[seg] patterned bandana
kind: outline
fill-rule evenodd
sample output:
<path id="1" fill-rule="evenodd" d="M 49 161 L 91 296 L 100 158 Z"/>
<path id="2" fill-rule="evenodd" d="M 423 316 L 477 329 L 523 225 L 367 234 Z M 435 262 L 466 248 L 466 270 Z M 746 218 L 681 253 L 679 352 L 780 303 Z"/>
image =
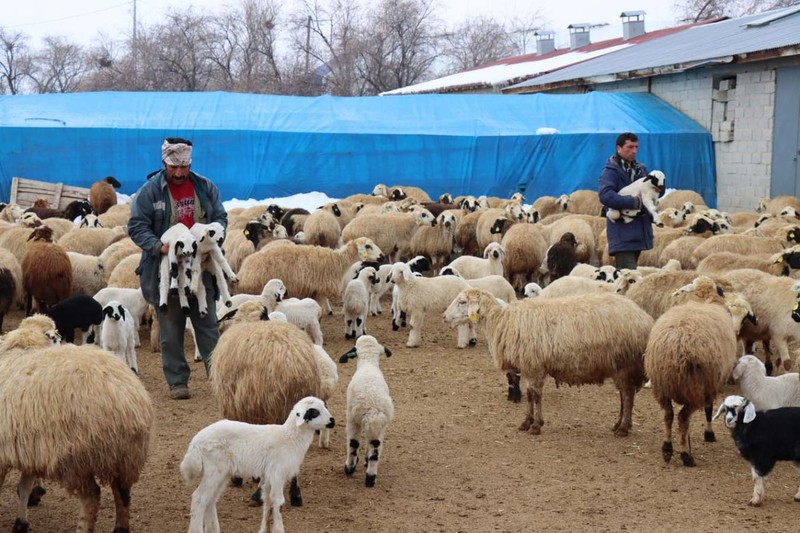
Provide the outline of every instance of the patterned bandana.
<path id="1" fill-rule="evenodd" d="M 189 166 L 192 161 L 192 146 L 182 143 L 178 143 L 172 144 L 165 140 L 162 145 L 162 161 L 168 165 L 173 166 Z"/>

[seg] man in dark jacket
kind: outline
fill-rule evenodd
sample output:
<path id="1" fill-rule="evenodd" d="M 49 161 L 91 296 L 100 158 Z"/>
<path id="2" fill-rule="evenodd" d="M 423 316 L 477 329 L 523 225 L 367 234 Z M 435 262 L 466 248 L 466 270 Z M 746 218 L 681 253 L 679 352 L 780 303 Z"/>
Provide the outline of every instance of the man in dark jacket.
<path id="1" fill-rule="evenodd" d="M 190 171 L 192 146 L 191 141 L 179 138 L 167 138 L 162 145 L 162 157 L 163 169 L 149 176 L 147 181 L 136 194 L 131 207 L 131 216 L 128 226 L 129 236 L 143 250 L 138 272 L 143 296 L 157 311 L 163 370 L 173 399 L 189 399 L 188 383 L 190 371 L 184 352 L 184 338 L 186 318 L 181 309 L 177 295 L 169 295 L 167 312 L 159 310 L 159 266 L 161 258 L 168 252 L 168 246 L 162 243 L 160 238 L 170 227 L 180 222 L 191 228 L 194 222 L 205 223 L 217 222 L 227 228 L 227 214 L 221 203 L 219 190 L 210 180 Z M 206 372 L 210 372 L 211 354 L 219 337 L 216 313 L 214 284 L 209 273 L 203 272 L 209 314 L 200 318 L 196 297 L 190 298 L 190 318 L 193 326 L 199 351 L 204 361 Z"/>
<path id="2" fill-rule="evenodd" d="M 646 167 L 636 160 L 639 145 L 637 136 L 629 131 L 618 136 L 616 142 L 616 154 L 608 159 L 599 178 L 598 190 L 601 203 L 608 208 L 620 210 L 625 209 L 640 209 L 640 213 L 628 224 L 622 220 L 606 222 L 608 240 L 609 254 L 615 257 L 616 268 L 636 269 L 641 251 L 653 248 L 652 216 L 643 208 L 641 198 L 634 196 L 625 196 L 617 193 L 624 187 L 648 174 Z"/>

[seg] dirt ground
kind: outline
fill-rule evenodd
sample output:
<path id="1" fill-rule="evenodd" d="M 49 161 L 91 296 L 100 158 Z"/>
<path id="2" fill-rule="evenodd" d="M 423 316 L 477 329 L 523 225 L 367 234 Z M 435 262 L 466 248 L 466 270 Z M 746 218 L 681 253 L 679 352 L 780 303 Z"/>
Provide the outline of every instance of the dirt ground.
<path id="1" fill-rule="evenodd" d="M 367 319 L 368 330 L 395 353 L 381 364 L 395 403 L 395 418 L 388 432 L 375 489 L 364 487 L 363 456 L 352 479 L 343 474 L 346 445 L 344 427 L 346 387 L 356 364 L 339 365 L 340 381 L 329 408 L 338 421 L 329 451 L 312 444 L 300 473 L 305 506 L 293 509 L 288 503 L 282 508 L 286 531 L 304 532 L 672 531 L 745 531 L 796 532 L 800 529 L 800 503 L 792 501 L 800 481 L 800 473 L 789 464 L 779 463 L 767 481 L 764 507 L 748 508 L 752 487 L 749 465 L 738 456 L 728 431 L 717 421 L 717 443 L 703 442 L 703 414 L 694 414 L 691 427 L 696 468 L 684 468 L 678 460 L 666 465 L 661 458 L 662 414 L 649 389 L 638 392 L 634 409 L 634 429 L 628 438 L 615 438 L 610 430 L 618 411 L 618 396 L 612 385 L 556 388 L 552 380 L 546 384 L 543 402 L 546 423 L 539 437 L 516 430 L 524 416 L 524 405 L 507 402 L 505 378 L 494 368 L 483 338 L 474 349 L 455 349 L 455 331 L 444 327 L 439 316 L 428 316 L 421 349 L 406 349 L 407 330 L 392 332 L 386 311 L 381 317 Z M 151 353 L 147 342 L 138 351 L 141 377 L 155 404 L 156 416 L 149 459 L 139 483 L 132 488 L 132 532 L 175 532 L 187 530 L 192 489 L 180 478 L 179 465 L 191 436 L 220 416 L 201 364 L 194 362 L 190 401 L 169 400 L 158 354 Z M 79 502 L 51 483 L 40 506 L 29 510 L 30 532 L 72 532 L 77 522 Z M 228 488 L 217 506 L 223 532 L 258 531 L 261 510 L 246 505 L 254 486 L 249 482 L 242 488 Z M 327 351 L 336 358 L 353 346 L 345 339 L 341 313 L 322 318 Z M 10 473 L 0 505 L 0 529 L 9 530 L 14 522 L 16 473 Z M 113 530 L 113 499 L 104 486 L 98 531 Z M 8 316 L 5 328 L 17 326 L 21 312 Z M 187 339 L 187 355 L 193 348 Z"/>

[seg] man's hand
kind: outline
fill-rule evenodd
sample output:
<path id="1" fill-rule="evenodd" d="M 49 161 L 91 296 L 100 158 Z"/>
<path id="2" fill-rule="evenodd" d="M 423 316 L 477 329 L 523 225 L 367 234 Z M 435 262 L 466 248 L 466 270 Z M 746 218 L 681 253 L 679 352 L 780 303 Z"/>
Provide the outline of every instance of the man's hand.
<path id="1" fill-rule="evenodd" d="M 160 249 L 161 254 L 164 255 L 168 254 L 169 250 L 169 245 L 164 243 Z"/>

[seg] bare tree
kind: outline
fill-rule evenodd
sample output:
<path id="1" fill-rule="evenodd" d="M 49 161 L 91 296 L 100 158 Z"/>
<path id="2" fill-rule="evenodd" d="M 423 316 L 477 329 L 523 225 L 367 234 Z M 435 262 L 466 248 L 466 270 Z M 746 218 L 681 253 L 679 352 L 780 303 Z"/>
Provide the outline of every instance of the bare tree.
<path id="1" fill-rule="evenodd" d="M 694 22 L 721 17 L 739 17 L 779 8 L 800 4 L 800 0 L 676 0 L 675 8 L 680 20 Z"/>
<path id="2" fill-rule="evenodd" d="M 494 19 L 485 17 L 477 17 L 466 20 L 446 35 L 446 44 L 444 53 L 449 59 L 449 72 L 459 72 L 504 57 L 515 55 L 517 48 L 512 37 L 504 26 Z"/>
<path id="3" fill-rule="evenodd" d="M 27 44 L 28 36 L 21 32 L 8 32 L 0 27 L 0 93 L 18 94 L 22 92 L 24 81 L 30 75 L 32 63 L 31 53 Z"/>
<path id="4" fill-rule="evenodd" d="M 33 82 L 35 92 L 40 93 L 64 93 L 78 91 L 86 70 L 86 61 L 84 51 L 79 45 L 69 42 L 64 37 L 56 36 L 49 36 L 44 39 L 43 48 L 34 55 L 31 71 L 29 75 Z"/>
<path id="5" fill-rule="evenodd" d="M 535 50 L 535 33 L 546 26 L 546 21 L 540 10 L 530 10 L 518 14 L 513 18 L 508 20 L 505 25 L 507 32 L 514 42 L 516 47 L 515 54 L 520 55 L 530 53 Z"/>
<path id="6" fill-rule="evenodd" d="M 323 89 L 331 94 L 343 96 L 364 94 L 365 88 L 364 80 L 359 77 L 358 63 L 362 44 L 360 37 L 363 14 L 357 0 L 339 0 L 319 1 L 301 0 L 299 9 L 292 18 L 294 48 L 304 57 L 304 73 L 306 89 L 300 94 L 319 94 Z"/>
<path id="7" fill-rule="evenodd" d="M 432 67 L 438 56 L 441 42 L 441 24 L 434 14 L 434 0 L 381 0 L 372 9 L 364 27 L 358 67 L 360 73 L 367 85 L 367 93 L 374 94 L 413 84 L 423 80 L 431 74 Z"/>

